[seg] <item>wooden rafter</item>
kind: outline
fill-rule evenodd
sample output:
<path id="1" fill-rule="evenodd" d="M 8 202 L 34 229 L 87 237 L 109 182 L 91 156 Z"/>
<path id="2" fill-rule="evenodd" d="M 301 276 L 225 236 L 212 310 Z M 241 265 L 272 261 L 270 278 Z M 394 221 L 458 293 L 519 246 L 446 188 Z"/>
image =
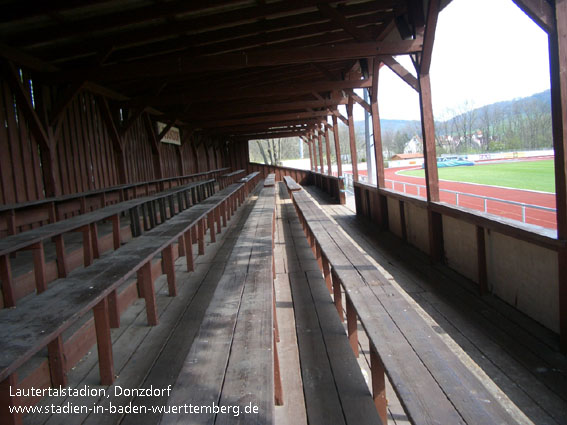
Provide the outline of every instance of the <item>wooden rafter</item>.
<path id="1" fill-rule="evenodd" d="M 418 92 L 419 87 L 417 78 L 414 76 L 404 67 L 391 56 L 381 56 L 380 60 L 411 87 Z"/>
<path id="2" fill-rule="evenodd" d="M 423 50 L 419 64 L 419 71 L 420 75 L 429 74 L 434 40 L 440 5 L 440 0 L 430 0 L 427 16 L 423 46 Z"/>
<path id="3" fill-rule="evenodd" d="M 516 5 L 521 9 L 545 31 L 549 34 L 553 34 L 555 31 L 555 15 L 552 7 L 548 1 L 544 0 L 513 0 Z"/>
<path id="4" fill-rule="evenodd" d="M 325 108 L 325 109 L 339 105 L 348 103 L 348 97 L 343 97 L 341 98 L 335 98 L 312 101 L 301 101 L 277 103 L 259 104 L 247 104 L 235 106 L 230 104 L 224 105 L 218 109 L 201 115 L 205 119 L 209 117 L 222 115 L 224 117 L 239 115 L 257 114 L 273 112 L 291 111 L 296 110 Z"/>
<path id="5" fill-rule="evenodd" d="M 326 111 L 315 111 L 311 112 L 305 112 L 285 114 L 261 116 L 255 116 L 244 118 L 221 120 L 201 122 L 199 125 L 204 128 L 217 127 L 223 127 L 235 125 L 255 124 L 265 122 L 272 122 L 270 123 L 281 121 L 299 120 L 319 117 L 327 115 Z"/>
<path id="6" fill-rule="evenodd" d="M 232 53 L 210 56 L 199 57 L 191 56 L 179 56 L 171 59 L 144 61 L 136 61 L 129 63 L 104 66 L 97 69 L 97 80 L 104 81 L 138 78 L 162 77 L 167 76 L 218 70 L 231 70 L 249 68 L 261 66 L 275 66 L 298 63 L 327 62 L 327 61 L 363 58 L 375 55 L 396 55 L 420 52 L 422 48 L 422 40 L 404 40 L 395 42 L 348 43 L 310 48 L 280 49 L 266 49 L 259 51 Z M 61 73 L 59 77 L 71 80 L 82 79 L 87 70 L 79 69 Z"/>
<path id="7" fill-rule="evenodd" d="M 217 89 L 195 89 L 191 92 L 174 94 L 166 94 L 159 96 L 146 96 L 137 98 L 124 102 L 124 106 L 150 105 L 155 106 L 186 104 L 191 102 L 195 103 L 217 99 L 227 100 L 234 99 L 245 99 L 277 96 L 282 95 L 293 95 L 308 94 L 314 91 L 319 92 L 338 90 L 345 88 L 358 88 L 371 87 L 372 83 L 370 78 L 365 80 L 349 81 L 320 81 L 306 82 L 277 85 L 272 87 L 250 88 L 236 88 L 230 91 Z"/>
<path id="8" fill-rule="evenodd" d="M 51 149 L 52 143 L 44 126 L 34 109 L 29 95 L 24 87 L 20 78 L 20 75 L 16 67 L 13 63 L 7 61 L 0 64 L 0 66 L 4 71 L 3 73 L 11 88 L 17 100 L 19 108 L 24 114 L 37 141 L 39 145 L 48 150 Z"/>

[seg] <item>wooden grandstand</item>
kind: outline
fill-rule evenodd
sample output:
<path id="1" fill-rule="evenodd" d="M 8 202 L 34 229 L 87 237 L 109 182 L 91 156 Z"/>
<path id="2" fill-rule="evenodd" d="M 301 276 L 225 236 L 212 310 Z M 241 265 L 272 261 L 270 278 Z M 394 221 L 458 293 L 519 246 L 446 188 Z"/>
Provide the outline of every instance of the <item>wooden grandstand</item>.
<path id="1" fill-rule="evenodd" d="M 5 0 L 0 3 L 0 414 L 0 424 L 165 424 L 196 423 L 319 424 L 567 424 L 567 0 L 513 0 L 549 37 L 557 217 L 557 233 L 440 202 L 429 70 L 438 16 L 451 0 L 88 0 L 26 1 Z M 385 65 L 419 94 L 427 190 L 426 200 L 385 189 L 377 81 Z M 299 137 L 310 152 L 310 171 L 249 162 L 248 142 L 254 139 Z M 353 109 L 362 107 L 371 115 L 377 185 L 359 182 Z M 356 214 L 346 208 L 338 124 L 348 125 Z M 412 73 L 395 60 L 398 55 L 410 55 L 416 70 Z M 368 90 L 368 102 L 355 89 Z"/>

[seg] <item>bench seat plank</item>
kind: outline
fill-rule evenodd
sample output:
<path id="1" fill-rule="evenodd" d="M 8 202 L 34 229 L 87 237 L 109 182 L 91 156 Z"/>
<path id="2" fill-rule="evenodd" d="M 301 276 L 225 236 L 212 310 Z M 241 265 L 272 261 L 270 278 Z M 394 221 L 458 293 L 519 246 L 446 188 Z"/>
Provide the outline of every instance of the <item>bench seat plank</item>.
<path id="1" fill-rule="evenodd" d="M 402 296 L 359 250 L 347 239 L 345 235 L 333 226 L 325 226 L 323 217 L 321 227 L 333 239 L 331 243 L 340 248 L 344 255 L 369 286 L 373 294 L 378 300 L 412 347 L 417 352 L 420 359 L 451 400 L 466 423 L 508 423 L 510 416 L 499 403 L 489 402 L 492 397 L 483 385 L 446 345 L 437 334 L 419 315 Z M 312 204 L 312 208 L 320 209 L 316 205 Z"/>
<path id="2" fill-rule="evenodd" d="M 258 200 L 259 205 L 251 213 L 259 215 L 256 235 L 250 259 L 248 271 L 234 335 L 233 343 L 219 405 L 237 404 L 242 407 L 250 404 L 258 407 L 258 413 L 245 414 L 241 412 L 240 416 L 222 415 L 217 417 L 215 424 L 220 425 L 231 423 L 239 423 L 263 425 L 272 423 L 274 416 L 274 378 L 273 329 L 274 323 L 272 306 L 274 294 L 273 290 L 272 249 L 272 234 L 275 204 L 275 193 L 273 187 L 264 187 Z"/>
<path id="3" fill-rule="evenodd" d="M 198 204 L 182 212 L 166 222 L 120 248 L 111 255 L 98 260 L 93 266 L 71 272 L 67 278 L 61 280 L 50 289 L 22 303 L 15 308 L 0 310 L 0 339 L 3 343 L 0 352 L 0 382 L 42 348 L 71 325 L 123 282 L 129 278 L 145 263 L 150 260 L 164 248 L 175 241 L 181 233 L 206 215 L 208 211 L 220 204 L 225 198 L 239 189 L 242 185 L 234 184 L 206 200 L 206 204 Z"/>
<path id="4" fill-rule="evenodd" d="M 270 187 L 275 185 L 275 174 L 273 173 L 269 174 L 268 174 L 264 182 L 264 186 L 266 187 Z"/>
<path id="5" fill-rule="evenodd" d="M 292 177 L 288 176 L 284 176 L 284 180 L 289 191 L 297 191 L 302 189 L 302 187 L 298 184 L 295 181 Z"/>
<path id="6" fill-rule="evenodd" d="M 211 175 L 213 179 L 215 174 L 219 174 L 224 171 L 228 170 L 230 168 L 222 168 L 214 170 L 177 177 L 171 177 L 143 182 L 125 184 L 99 189 L 59 196 L 18 203 L 1 205 L 0 208 L 0 213 L 11 210 L 18 210 L 53 203 L 57 203 L 74 200 L 82 198 L 95 196 L 107 193 L 130 189 L 142 186 L 163 183 L 176 180 L 181 181 L 185 179 L 203 177 Z"/>
<path id="7" fill-rule="evenodd" d="M 199 406 L 237 406 L 241 409 L 238 416 L 230 413 L 217 415 L 212 411 L 191 415 L 191 423 L 271 423 L 273 416 L 273 328 L 272 305 L 273 289 L 271 264 L 273 213 L 275 204 L 273 188 L 261 192 L 231 252 L 224 272 L 210 304 L 168 401 L 168 407 L 189 403 Z M 187 422 L 186 414 L 163 414 L 160 424 L 178 424 Z M 259 414 L 245 415 L 242 410 L 249 402 L 258 407 Z"/>
<path id="8" fill-rule="evenodd" d="M 213 183 L 215 180 L 208 180 L 203 182 L 195 182 L 182 186 L 178 186 L 155 195 L 133 199 L 99 209 L 60 221 L 42 226 L 38 228 L 23 232 L 0 239 L 0 255 L 5 255 L 27 247 L 42 240 L 75 230 L 95 222 L 101 221 L 151 201 L 160 199 L 180 193 L 190 189 Z"/>
<path id="9" fill-rule="evenodd" d="M 461 423 L 474 424 L 493 423 L 502 424 L 515 422 L 475 376 L 460 360 L 373 264 L 364 256 L 311 199 L 303 190 L 293 194 L 296 205 L 305 217 L 319 244 L 322 252 L 329 260 L 353 303 L 367 333 L 385 367 L 386 372 L 413 423 Z M 408 375 L 407 369 L 414 372 Z"/>

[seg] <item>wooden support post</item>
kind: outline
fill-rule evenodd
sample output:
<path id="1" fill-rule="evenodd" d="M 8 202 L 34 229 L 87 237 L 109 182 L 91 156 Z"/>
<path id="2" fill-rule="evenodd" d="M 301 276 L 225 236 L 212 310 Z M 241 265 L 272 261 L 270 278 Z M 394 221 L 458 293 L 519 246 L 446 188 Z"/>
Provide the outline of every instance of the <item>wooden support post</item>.
<path id="1" fill-rule="evenodd" d="M 185 251 L 184 244 L 185 246 L 184 237 L 183 235 L 178 238 L 178 256 L 181 257 L 185 255 Z"/>
<path id="2" fill-rule="evenodd" d="M 567 82 L 565 76 L 567 72 L 567 1 L 554 1 L 555 23 L 555 31 L 549 33 L 549 49 L 551 84 L 552 123 L 554 155 L 556 198 L 557 238 L 561 240 L 567 240 Z M 567 353 L 567 251 L 564 247 L 558 250 L 559 312 L 559 328 L 561 349 L 563 353 Z"/>
<path id="3" fill-rule="evenodd" d="M 83 214 L 87 212 L 87 207 L 86 198 L 85 196 L 81 196 L 79 200 L 80 202 L 80 213 Z"/>
<path id="4" fill-rule="evenodd" d="M 356 142 L 354 123 L 353 108 L 353 97 L 349 95 L 349 100 L 347 106 L 348 123 L 351 158 L 353 177 L 354 182 L 358 182 L 359 178 L 358 171 L 358 164 Z"/>
<path id="5" fill-rule="evenodd" d="M 14 372 L 5 379 L 4 381 L 0 382 L 0 423 L 7 425 L 23 425 L 23 414 L 10 412 L 10 408 L 20 406 L 20 399 L 18 396 L 12 395 L 17 387 L 18 383 L 17 373 Z"/>
<path id="6" fill-rule="evenodd" d="M 214 214 L 216 219 L 217 227 L 217 234 L 220 234 L 221 232 L 221 209 L 222 203 L 214 209 Z"/>
<path id="7" fill-rule="evenodd" d="M 172 195 L 167 198 L 169 206 L 169 216 L 170 218 L 174 216 L 176 214 L 174 198 L 173 195 Z M 179 201 L 179 208 L 181 208 L 181 204 Z"/>
<path id="8" fill-rule="evenodd" d="M 319 128 L 317 131 L 318 150 L 319 152 L 319 160 L 320 158 L 319 165 L 319 173 L 324 174 L 323 150 L 322 141 L 322 132 Z"/>
<path id="9" fill-rule="evenodd" d="M 47 207 L 48 209 L 49 223 L 54 223 L 58 221 L 57 207 L 56 206 L 56 205 L 54 201 L 49 203 Z M 14 213 L 14 210 L 11 210 L 12 214 Z M 9 227 L 8 231 L 10 232 L 11 229 Z M 13 233 L 8 233 L 11 234 L 15 234 Z M 14 225 L 15 227 L 15 222 Z"/>
<path id="10" fill-rule="evenodd" d="M 210 239 L 211 243 L 212 243 L 216 242 L 215 227 L 215 223 L 214 210 L 209 213 L 207 218 L 210 234 Z"/>
<path id="11" fill-rule="evenodd" d="M 329 133 L 326 123 L 324 125 L 323 123 L 324 129 L 324 134 L 326 146 L 327 167 L 327 171 L 329 176 L 332 176 L 331 154 L 330 146 Z"/>
<path id="12" fill-rule="evenodd" d="M 90 225 L 91 237 L 92 247 L 93 257 L 96 258 L 100 258 L 99 240 L 98 235 L 98 228 L 97 223 L 91 223 Z"/>
<path id="13" fill-rule="evenodd" d="M 112 343 L 110 331 L 109 313 L 108 302 L 107 298 L 103 298 L 93 309 L 97 342 L 97 346 L 99 365 L 99 370 L 101 382 L 101 385 L 111 385 L 114 380 L 114 368 L 112 348 Z"/>
<path id="14" fill-rule="evenodd" d="M 275 405 L 280 406 L 284 405 L 283 393 L 283 389 L 281 380 L 281 376 L 279 363 L 279 359 L 276 341 L 274 337 L 273 343 L 274 357 L 274 401 Z"/>
<path id="15" fill-rule="evenodd" d="M 383 424 L 387 424 L 387 403 L 385 381 L 385 370 L 382 362 L 378 355 L 374 346 L 370 343 L 371 377 L 372 375 L 372 392 L 375 405 L 381 420 Z"/>
<path id="16" fill-rule="evenodd" d="M 16 305 L 16 301 L 15 296 L 12 277 L 10 260 L 8 255 L 2 255 L 0 258 L 0 278 L 2 281 L 2 288 L 4 307 L 12 307 Z"/>
<path id="17" fill-rule="evenodd" d="M 121 243 L 120 222 L 120 218 L 119 214 L 117 214 L 111 217 L 112 224 L 113 238 L 113 245 L 115 250 L 121 247 Z"/>
<path id="18" fill-rule="evenodd" d="M 205 253 L 205 238 L 204 240 L 205 227 L 204 218 L 199 221 L 198 226 L 198 237 L 197 235 L 198 241 L 198 254 L 200 255 L 204 255 Z"/>
<path id="19" fill-rule="evenodd" d="M 157 136 L 155 127 L 148 113 L 144 111 L 143 115 L 143 119 L 152 152 L 154 171 L 154 179 L 163 179 L 163 173 L 161 161 L 161 157 L 160 142 Z"/>
<path id="20" fill-rule="evenodd" d="M 310 170 L 313 171 L 314 169 L 314 164 L 313 157 L 312 146 L 308 139 L 305 139 L 305 143 L 307 144 L 309 151 L 310 166 Z"/>
<path id="21" fill-rule="evenodd" d="M 559 292 L 560 337 L 561 349 L 563 353 L 567 353 L 567 248 L 561 248 L 558 252 L 558 270 Z"/>
<path id="22" fill-rule="evenodd" d="M 314 169 L 313 171 L 317 172 L 318 166 L 317 150 L 315 140 L 312 134 L 310 137 L 312 148 L 313 155 Z"/>
<path id="23" fill-rule="evenodd" d="M 82 227 L 83 245 L 83 250 L 84 266 L 87 267 L 93 263 L 92 240 L 92 235 L 89 224 Z"/>
<path id="24" fill-rule="evenodd" d="M 401 235 L 403 240 L 407 242 L 407 229 L 405 217 L 405 210 L 404 201 L 400 200 L 399 201 L 399 207 L 400 223 Z"/>
<path id="25" fill-rule="evenodd" d="M 322 272 L 323 271 L 322 256 L 321 248 L 319 243 L 315 240 L 315 254 L 319 268 Z"/>
<path id="26" fill-rule="evenodd" d="M 342 170 L 342 164 L 340 144 L 339 134 L 338 121 L 337 116 L 333 114 L 332 116 L 333 128 L 333 133 L 335 149 L 336 157 L 337 164 L 338 174 L 339 177 L 343 175 Z"/>
<path id="27" fill-rule="evenodd" d="M 150 225 L 150 228 L 154 228 L 157 224 L 157 215 L 154 202 L 150 201 L 147 205 L 148 209 L 148 213 Z"/>
<path id="28" fill-rule="evenodd" d="M 487 261 L 486 256 L 485 235 L 485 231 L 483 227 L 477 225 L 476 228 L 477 257 L 477 266 L 479 287 L 479 291 L 480 295 L 484 295 L 488 293 L 487 276 Z"/>
<path id="29" fill-rule="evenodd" d="M 12 209 L 7 213 L 6 217 L 7 231 L 8 235 L 15 235 L 17 231 L 16 224 L 16 216 L 15 211 L 16 210 Z"/>
<path id="30" fill-rule="evenodd" d="M 142 230 L 140 222 L 140 217 L 139 213 L 140 211 L 138 207 L 133 208 L 134 225 L 136 230 L 136 234 L 133 236 L 137 236 L 141 235 L 142 231 Z M 145 225 L 145 217 L 143 217 L 144 223 L 144 227 Z"/>
<path id="31" fill-rule="evenodd" d="M 347 294 L 346 299 L 346 308 L 347 324 L 348 336 L 351 347 L 356 357 L 358 358 L 359 352 L 358 344 L 357 325 L 357 319 L 356 312 L 351 300 Z"/>
<path id="32" fill-rule="evenodd" d="M 326 284 L 330 294 L 332 294 L 333 293 L 332 282 L 329 263 L 327 259 L 323 254 L 321 257 L 323 274 L 325 279 Z"/>
<path id="33" fill-rule="evenodd" d="M 63 387 L 67 386 L 66 362 L 62 335 L 61 334 L 48 344 L 48 355 L 52 387 Z"/>
<path id="34" fill-rule="evenodd" d="M 430 79 L 429 75 L 419 75 L 419 91 L 421 118 L 423 141 L 423 145 L 425 165 L 427 200 L 430 202 L 439 202 L 439 187 L 435 140 L 434 119 L 433 117 Z"/>
<path id="35" fill-rule="evenodd" d="M 115 163 L 119 184 L 124 184 L 128 183 L 127 169 L 126 164 L 126 156 L 124 146 L 125 144 L 116 128 L 107 100 L 101 96 L 98 100 L 99 107 L 102 119 L 104 121 L 107 132 L 109 135 L 112 142 L 113 148 L 115 155 Z"/>
<path id="36" fill-rule="evenodd" d="M 173 243 L 162 250 L 163 263 L 167 277 L 168 284 L 169 296 L 177 296 L 176 279 L 173 249 Z"/>
<path id="37" fill-rule="evenodd" d="M 225 201 L 221 203 L 221 207 L 222 223 L 225 228 L 227 225 L 227 201 Z"/>
<path id="38" fill-rule="evenodd" d="M 341 321 L 342 323 L 344 320 L 344 315 L 342 303 L 342 296 L 340 279 L 332 268 L 331 272 L 333 288 L 333 295 L 334 303 Z"/>
<path id="39" fill-rule="evenodd" d="M 153 326 L 158 325 L 158 318 L 156 300 L 151 268 L 151 261 L 147 261 L 137 272 L 137 277 L 139 284 L 143 291 L 143 296 L 145 300 L 148 325 Z"/>
<path id="40" fill-rule="evenodd" d="M 160 224 L 165 222 L 167 219 L 167 211 L 165 199 L 162 198 L 158 200 L 158 202 L 160 213 L 160 221 L 159 219 Z"/>
<path id="41" fill-rule="evenodd" d="M 109 323 L 111 328 L 120 328 L 120 312 L 118 298 L 117 290 L 113 290 L 108 296 L 109 314 Z"/>
<path id="42" fill-rule="evenodd" d="M 194 271 L 193 248 L 192 237 L 192 233 L 193 227 L 192 229 L 185 232 L 183 239 L 184 239 L 185 251 L 186 260 L 187 266 L 187 271 L 190 272 Z"/>
<path id="43" fill-rule="evenodd" d="M 44 292 L 47 288 L 46 268 L 45 259 L 45 255 L 43 245 L 41 241 L 31 246 L 33 255 L 34 269 L 36 288 L 38 294 Z"/>
<path id="44" fill-rule="evenodd" d="M 378 59 L 374 58 L 373 62 L 372 85 L 370 96 L 371 106 L 371 114 L 373 130 L 373 135 L 375 156 L 377 183 L 377 188 L 385 188 L 385 176 L 383 155 L 381 135 L 381 128 L 378 104 L 378 88 L 380 63 Z"/>
<path id="45" fill-rule="evenodd" d="M 429 209 L 428 210 L 429 238 L 430 259 L 432 263 L 438 263 L 444 261 L 444 252 L 443 229 L 443 224 L 442 215 Z"/>
<path id="46" fill-rule="evenodd" d="M 56 258 L 58 274 L 58 278 L 62 278 L 66 277 L 68 273 L 68 269 L 64 242 L 63 235 L 56 235 L 54 239 L 56 247 Z"/>

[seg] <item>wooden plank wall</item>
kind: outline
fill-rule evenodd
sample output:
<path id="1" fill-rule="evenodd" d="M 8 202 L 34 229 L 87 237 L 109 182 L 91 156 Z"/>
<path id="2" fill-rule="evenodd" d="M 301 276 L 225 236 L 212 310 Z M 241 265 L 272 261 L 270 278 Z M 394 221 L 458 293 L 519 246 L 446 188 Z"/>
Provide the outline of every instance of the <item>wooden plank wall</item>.
<path id="1" fill-rule="evenodd" d="M 21 112 L 17 106 L 11 89 L 5 81 L 0 81 L 0 202 L 7 204 L 39 199 L 44 197 L 43 178 L 40 171 L 40 158 L 38 146 L 34 138 L 30 132 Z"/>
<path id="2" fill-rule="evenodd" d="M 55 135 L 53 170 L 56 183 L 60 188 L 61 196 L 120 185 L 116 149 L 107 122 L 102 118 L 102 98 L 82 89 L 64 108 L 57 123 L 44 129 Z M 0 205 L 22 203 L 45 198 L 45 190 L 41 151 L 12 88 L 7 81 L 0 80 L 0 185 Z M 230 166 L 228 153 L 225 147 L 219 147 L 201 136 L 197 149 L 193 144 L 197 141 L 190 139 L 182 146 L 160 143 L 159 150 L 163 178 L 185 175 Z M 124 145 L 126 184 L 156 179 L 155 160 L 143 118 L 139 116 L 122 135 L 117 122 L 117 128 Z M 37 100 L 46 99 L 48 108 L 58 103 L 60 93 L 43 87 L 34 86 L 31 76 L 22 71 L 22 82 L 34 107 Z M 239 168 L 245 168 L 245 163 L 241 163 Z"/>
<path id="3" fill-rule="evenodd" d="M 137 182 L 155 179 L 153 159 L 151 147 L 148 138 L 142 119 L 139 117 L 136 121 L 124 136 L 125 142 L 125 151 L 127 175 L 128 182 Z"/>
<path id="4" fill-rule="evenodd" d="M 179 154 L 178 153 L 179 147 L 172 144 L 160 143 L 160 153 L 162 168 L 163 178 L 174 177 L 174 176 L 183 175 L 180 169 L 179 158 L 178 160 Z"/>
<path id="5" fill-rule="evenodd" d="M 76 96 L 73 102 L 67 107 L 62 119 L 60 136 L 57 141 L 57 172 L 63 195 L 114 186 L 119 184 L 116 171 L 114 151 L 108 134 L 100 116 L 99 106 L 94 96 L 88 92 L 83 92 Z"/>

